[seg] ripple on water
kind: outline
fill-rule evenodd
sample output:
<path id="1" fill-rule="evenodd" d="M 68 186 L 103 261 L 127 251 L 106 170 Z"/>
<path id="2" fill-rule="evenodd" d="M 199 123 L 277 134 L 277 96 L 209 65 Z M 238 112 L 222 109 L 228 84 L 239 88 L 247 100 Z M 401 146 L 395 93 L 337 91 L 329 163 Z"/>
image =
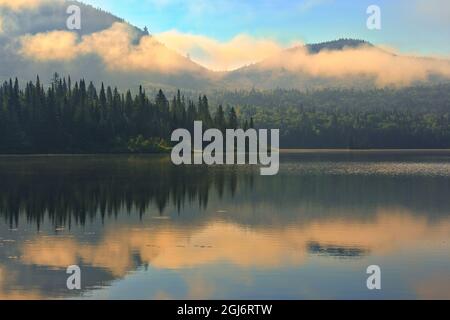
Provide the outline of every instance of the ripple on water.
<path id="1" fill-rule="evenodd" d="M 286 163 L 281 165 L 281 173 L 297 174 L 304 175 L 374 175 L 397 176 L 421 176 L 444 177 L 450 177 L 450 163 L 443 163 L 403 162 L 340 162 L 303 162 L 301 163 Z"/>

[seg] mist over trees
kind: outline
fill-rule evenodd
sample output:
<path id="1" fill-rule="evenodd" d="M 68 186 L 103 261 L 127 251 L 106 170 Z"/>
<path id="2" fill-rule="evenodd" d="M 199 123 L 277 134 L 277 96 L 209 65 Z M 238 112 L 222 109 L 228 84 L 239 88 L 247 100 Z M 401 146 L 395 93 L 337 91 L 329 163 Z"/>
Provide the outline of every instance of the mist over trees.
<path id="1" fill-rule="evenodd" d="M 220 106 L 216 115 L 211 115 L 208 99 L 205 95 L 199 97 L 197 102 L 185 99 L 179 90 L 170 102 L 160 89 L 153 102 L 141 86 L 137 94 L 133 95 L 130 90 L 124 93 L 119 92 L 116 88 L 106 87 L 102 84 L 99 90 L 91 83 L 87 84 L 83 79 L 72 84 L 71 78 L 62 78 L 55 73 L 51 85 L 45 90 L 38 76 L 35 82 L 28 82 L 22 90 L 17 79 L 4 82 L 0 89 L 0 153 L 84 153 L 161 152 L 170 149 L 169 141 L 172 131 L 178 128 L 192 129 L 195 120 L 202 120 L 205 128 L 216 127 L 220 128 L 244 126 L 249 122 L 238 118 L 234 109 L 230 108 L 224 111 Z"/>
<path id="2" fill-rule="evenodd" d="M 218 92 L 212 95 L 219 103 L 226 101 L 237 108 L 244 118 L 254 118 L 257 128 L 280 128 L 280 146 L 286 148 L 446 148 L 450 148 L 450 84 L 428 86 L 421 86 L 398 89 L 392 88 L 367 90 L 331 89 L 303 92 L 295 90 L 250 91 Z"/>
<path id="3" fill-rule="evenodd" d="M 56 73 L 50 86 L 45 89 L 39 78 L 21 88 L 17 79 L 4 82 L 0 89 L 0 153 L 131 153 L 164 152 L 170 149 L 170 136 L 173 130 L 184 127 L 192 132 L 194 120 L 202 120 L 205 128 L 231 129 L 242 128 L 280 128 L 280 146 L 284 148 L 450 148 L 450 85 L 446 84 L 398 89 L 348 90 L 331 89 L 303 92 L 295 90 L 249 91 L 220 91 L 210 92 L 209 97 L 201 94 L 197 99 L 187 98 L 179 91 L 170 99 L 160 89 L 152 100 L 141 86 L 134 96 L 131 91 L 121 92 L 117 89 L 103 85 L 97 89 L 92 82 L 88 84 L 83 80 L 73 83 L 70 78 L 62 78 Z"/>

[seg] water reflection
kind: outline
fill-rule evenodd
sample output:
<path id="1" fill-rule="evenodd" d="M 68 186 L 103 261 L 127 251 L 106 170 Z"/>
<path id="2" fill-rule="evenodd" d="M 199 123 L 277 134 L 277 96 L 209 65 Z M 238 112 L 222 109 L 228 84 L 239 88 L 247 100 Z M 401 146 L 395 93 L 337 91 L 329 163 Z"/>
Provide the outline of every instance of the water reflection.
<path id="1" fill-rule="evenodd" d="M 143 298 L 147 299 L 184 298 L 447 298 L 450 291 L 450 199 L 450 173 L 449 154 L 444 152 L 410 153 L 354 153 L 316 152 L 283 155 L 280 175 L 273 177 L 261 177 L 256 167 L 173 167 L 166 156 L 126 157 L 0 157 L 0 216 L 4 222 L 0 224 L 0 298 Z M 369 292 L 365 286 L 365 267 L 375 263 L 383 267 L 383 292 Z M 65 269 L 72 264 L 80 265 L 83 271 L 82 292 L 67 291 Z"/>

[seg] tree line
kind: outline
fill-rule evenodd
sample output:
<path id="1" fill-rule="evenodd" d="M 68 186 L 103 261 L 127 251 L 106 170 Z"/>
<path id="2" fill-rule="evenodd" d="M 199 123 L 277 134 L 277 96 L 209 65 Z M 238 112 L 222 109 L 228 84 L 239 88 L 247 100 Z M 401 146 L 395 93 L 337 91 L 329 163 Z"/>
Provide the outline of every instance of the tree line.
<path id="1" fill-rule="evenodd" d="M 179 91 L 170 102 L 160 89 L 153 102 L 141 86 L 138 93 L 133 96 L 130 90 L 120 94 L 117 88 L 105 87 L 103 83 L 99 91 L 91 81 L 88 85 L 83 79 L 72 84 L 70 77 L 66 78 L 55 74 L 48 88 L 44 88 L 38 76 L 35 82 L 29 81 L 22 90 L 17 79 L 4 82 L 0 89 L 0 153 L 85 153 L 160 152 L 170 149 L 170 136 L 173 130 L 180 128 L 192 129 L 195 120 L 201 120 L 206 128 L 211 127 L 222 129 L 229 128 L 248 128 L 253 125 L 253 119 L 241 119 L 234 108 L 230 107 L 225 109 L 220 105 L 212 115 L 207 95 L 199 96 L 197 103 L 184 98 Z"/>
<path id="2" fill-rule="evenodd" d="M 350 148 L 354 149 L 369 148 L 450 148 L 450 83 L 430 86 L 419 86 L 403 88 L 387 88 L 368 90 L 346 90 L 332 89 L 303 92 L 295 90 L 252 91 L 218 92 L 214 96 L 217 102 L 226 101 L 234 106 L 245 117 L 253 117 L 258 125 L 265 128 L 280 128 L 280 146 L 286 148 Z"/>
<path id="3" fill-rule="evenodd" d="M 194 120 L 201 120 L 206 128 L 232 129 L 241 128 L 280 128 L 280 147 L 288 148 L 450 148 L 450 84 L 411 87 L 399 89 L 391 88 L 369 90 L 331 89 L 302 92 L 297 90 L 249 91 L 213 91 L 210 101 L 205 95 L 198 96 L 198 100 L 184 97 L 178 90 L 169 101 L 161 89 L 155 93 L 155 98 L 151 100 L 141 86 L 135 96 L 129 90 L 121 94 L 117 88 L 101 86 L 99 91 L 91 81 L 88 85 L 83 79 L 72 85 L 70 77 L 66 79 L 55 74 L 49 86 L 45 89 L 38 76 L 35 82 L 28 82 L 22 90 L 17 79 L 4 82 L 0 89 L 0 153 L 127 153 L 162 152 L 171 149 L 170 135 L 176 128 L 186 128 L 192 132 Z"/>
<path id="4" fill-rule="evenodd" d="M 362 111 L 354 112 L 338 110 L 312 110 L 289 108 L 290 109 L 273 111 L 257 109 L 253 115 L 259 125 L 280 128 L 280 144 L 282 148 L 330 148 L 367 149 L 388 148 L 411 149 L 450 148 L 450 117 L 448 112 L 442 114 L 430 112 L 422 113 L 416 113 L 408 111 Z"/>

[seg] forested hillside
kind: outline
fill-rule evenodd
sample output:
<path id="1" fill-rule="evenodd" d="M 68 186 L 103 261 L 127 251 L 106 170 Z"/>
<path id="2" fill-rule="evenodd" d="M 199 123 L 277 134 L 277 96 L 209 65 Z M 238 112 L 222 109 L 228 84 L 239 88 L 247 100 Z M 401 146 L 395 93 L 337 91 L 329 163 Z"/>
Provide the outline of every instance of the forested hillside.
<path id="1" fill-rule="evenodd" d="M 153 102 L 141 88 L 135 96 L 129 90 L 125 93 L 121 93 L 115 88 L 102 86 L 99 90 L 92 83 L 86 84 L 85 79 L 72 84 L 71 79 L 61 78 L 56 74 L 50 87 L 45 89 L 39 78 L 34 82 L 29 82 L 24 89 L 20 88 L 18 80 L 5 82 L 0 89 L 0 153 L 99 153 L 122 152 L 159 152 L 168 150 L 171 132 L 178 128 L 192 129 L 194 120 L 202 120 L 205 127 L 226 128 L 248 127 L 252 119 L 238 119 L 235 111 L 232 107 L 224 111 L 220 106 L 213 116 L 210 112 L 208 98 L 204 95 L 198 98 L 198 103 L 186 99 L 179 93 L 169 101 L 160 89 Z"/>
<path id="2" fill-rule="evenodd" d="M 286 148 L 450 148 L 450 85 L 443 85 L 412 87 L 400 89 L 352 90 L 337 90 L 331 89 L 307 92 L 293 90 L 253 91 L 248 92 L 240 91 L 213 94 L 216 103 L 228 103 L 237 107 L 243 117 L 253 117 L 258 127 L 281 128 L 280 145 Z"/>
<path id="3" fill-rule="evenodd" d="M 294 90 L 210 92 L 210 101 L 204 94 L 197 99 L 187 98 L 179 91 L 171 98 L 167 98 L 161 90 L 151 99 L 142 87 L 134 95 L 130 90 L 123 92 L 109 86 L 96 88 L 92 82 L 88 84 L 83 80 L 74 83 L 68 78 L 62 78 L 55 74 L 51 86 L 45 89 L 38 78 L 21 89 L 18 80 L 5 82 L 0 89 L 0 153 L 100 153 L 123 152 L 159 152 L 170 149 L 170 133 L 177 128 L 192 128 L 194 120 L 203 120 L 205 127 L 228 128 L 280 128 L 280 146 L 286 148 L 450 148 L 450 85 L 440 85 L 399 89 L 353 90 L 327 90 L 304 92 Z"/>

